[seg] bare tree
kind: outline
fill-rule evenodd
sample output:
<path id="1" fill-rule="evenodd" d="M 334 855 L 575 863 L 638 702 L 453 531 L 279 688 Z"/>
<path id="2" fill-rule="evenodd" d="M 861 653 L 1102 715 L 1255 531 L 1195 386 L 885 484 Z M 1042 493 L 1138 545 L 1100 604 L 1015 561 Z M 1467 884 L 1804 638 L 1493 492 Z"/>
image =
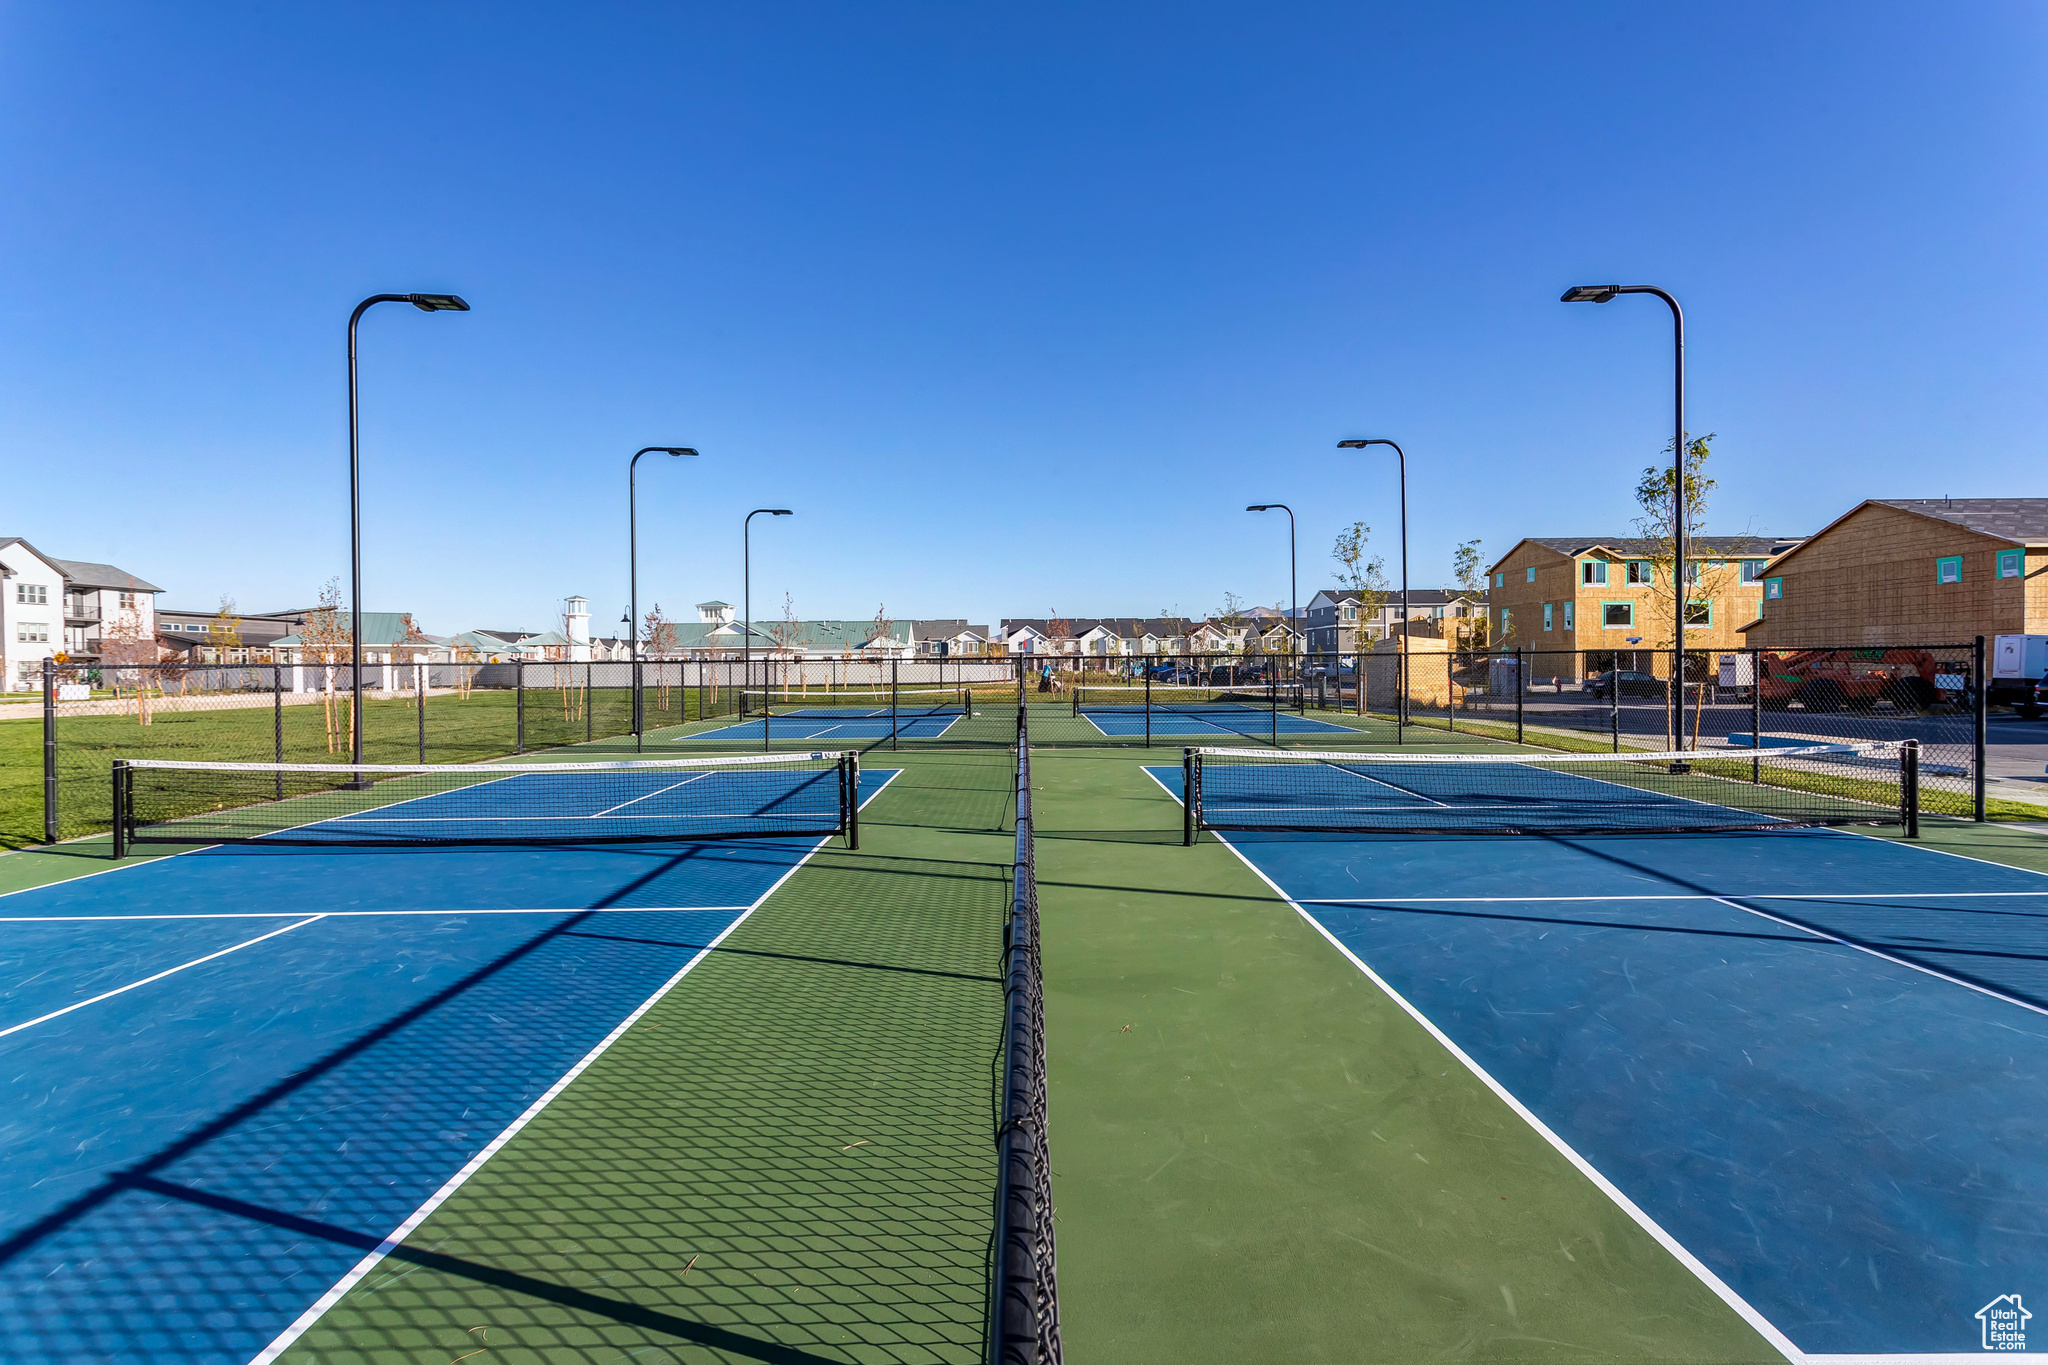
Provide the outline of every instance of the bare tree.
<path id="1" fill-rule="evenodd" d="M 220 598 L 220 608 L 207 627 L 206 639 L 213 661 L 217 663 L 242 662 L 230 657 L 241 652 L 243 644 L 239 631 L 240 621 L 234 600 L 225 595 Z"/>
<path id="2" fill-rule="evenodd" d="M 345 708 L 350 704 L 347 692 L 338 699 L 335 684 L 335 669 L 340 663 L 351 658 L 351 628 L 349 618 L 342 610 L 338 577 L 331 579 L 323 586 L 316 607 L 308 612 L 300 632 L 300 660 L 314 662 L 321 669 L 323 698 L 322 704 L 327 753 L 331 754 L 348 749 L 349 724 Z"/>
<path id="3" fill-rule="evenodd" d="M 786 592 L 781 617 L 771 624 L 767 632 L 773 644 L 783 672 L 785 695 L 787 691 L 788 665 L 790 656 L 800 647 L 804 632 L 794 608 L 792 595 Z"/>
<path id="4" fill-rule="evenodd" d="M 662 660 L 678 653 L 678 636 L 676 624 L 667 619 L 657 602 L 645 615 L 643 621 L 643 656 Z M 657 709 L 666 712 L 668 705 L 668 675 L 666 669 L 656 665 Z M 709 682 L 709 702 L 715 703 L 717 686 L 715 672 Z"/>
<path id="5" fill-rule="evenodd" d="M 139 724 L 146 726 L 152 723 L 149 694 L 154 681 L 145 665 L 156 663 L 162 654 L 152 630 L 144 626 L 138 608 L 128 607 L 102 628 L 100 655 L 103 663 L 127 671 L 135 689 Z M 118 671 L 113 688 L 118 699 L 120 687 Z"/>

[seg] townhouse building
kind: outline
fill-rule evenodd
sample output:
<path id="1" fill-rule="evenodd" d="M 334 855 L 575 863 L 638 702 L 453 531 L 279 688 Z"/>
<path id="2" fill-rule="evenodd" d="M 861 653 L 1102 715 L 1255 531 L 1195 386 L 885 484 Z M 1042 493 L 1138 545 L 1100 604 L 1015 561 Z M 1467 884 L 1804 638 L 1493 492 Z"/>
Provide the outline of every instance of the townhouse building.
<path id="1" fill-rule="evenodd" d="M 1371 643 L 1400 633 L 1401 605 L 1399 590 L 1392 592 L 1376 607 L 1369 604 L 1364 593 L 1342 588 L 1328 588 L 1317 592 L 1305 610 L 1303 626 L 1308 653 L 1353 653 Z M 1408 596 L 1408 616 L 1413 634 L 1444 635 L 1444 622 L 1483 616 L 1486 608 L 1483 596 L 1448 589 L 1411 587 Z"/>
<path id="2" fill-rule="evenodd" d="M 1866 499 L 1808 539 L 1772 559 L 1762 573 L 1761 612 L 1741 628 L 1745 642 L 1762 648 L 1969 643 L 1976 635 L 2048 634 L 2048 498 Z"/>
<path id="3" fill-rule="evenodd" d="M 67 663 L 96 664 L 111 641 L 122 654 L 153 654 L 156 630 L 154 601 L 162 589 L 110 564 L 62 559 L 42 552 L 19 537 L 0 537 L 0 686 L 10 690 L 39 688 L 44 659 L 57 658 Z"/>
<path id="4" fill-rule="evenodd" d="M 1615 668 L 1669 675 L 1674 596 L 1653 542 L 1631 537 L 1529 537 L 1521 540 L 1489 568 L 1488 610 L 1492 613 L 1493 648 L 1547 652 L 1539 671 L 1566 680 Z M 1684 638 L 1687 651 L 1739 648 L 1746 643 L 1742 628 L 1756 619 L 1765 591 L 1765 565 L 1801 542 L 1796 538 L 1700 535 L 1688 557 L 1688 591 Z"/>

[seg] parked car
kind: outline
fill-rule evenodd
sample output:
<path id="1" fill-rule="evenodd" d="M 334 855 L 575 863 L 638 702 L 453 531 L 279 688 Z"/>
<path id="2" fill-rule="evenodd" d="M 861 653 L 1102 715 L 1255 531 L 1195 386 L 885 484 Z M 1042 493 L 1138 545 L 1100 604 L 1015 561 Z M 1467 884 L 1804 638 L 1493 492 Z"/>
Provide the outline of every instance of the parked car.
<path id="1" fill-rule="evenodd" d="M 1590 676 L 1582 682 L 1582 689 L 1593 696 L 1603 698 L 1612 697 L 1617 686 L 1621 696 L 1643 696 L 1664 697 L 1667 691 L 1666 681 L 1651 674 L 1633 671 L 1611 670 L 1607 673 Z"/>

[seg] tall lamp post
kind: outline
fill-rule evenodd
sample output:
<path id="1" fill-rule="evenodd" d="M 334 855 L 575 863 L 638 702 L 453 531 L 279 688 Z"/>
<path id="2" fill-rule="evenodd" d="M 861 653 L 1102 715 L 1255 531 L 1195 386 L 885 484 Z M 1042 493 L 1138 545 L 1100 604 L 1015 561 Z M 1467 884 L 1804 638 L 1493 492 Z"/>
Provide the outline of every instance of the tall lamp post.
<path id="1" fill-rule="evenodd" d="M 638 651 L 636 469 L 639 458 L 649 453 L 663 453 L 673 457 L 695 457 L 698 453 L 695 449 L 680 447 L 645 447 L 635 453 L 629 462 L 629 599 L 628 622 L 629 656 L 634 666 L 632 678 L 633 694 L 632 729 L 639 749 L 643 722 L 643 699 L 639 681 L 638 665 L 640 658 Z"/>
<path id="2" fill-rule="evenodd" d="M 1288 514 L 1290 527 L 1289 537 L 1290 549 L 1290 601 L 1289 630 L 1296 632 L 1299 628 L 1296 618 L 1298 614 L 1298 582 L 1296 568 L 1295 515 L 1287 504 L 1261 504 L 1247 506 L 1247 512 L 1263 512 L 1271 510 L 1282 510 Z"/>
<path id="3" fill-rule="evenodd" d="M 359 444 L 357 364 L 357 326 L 364 313 L 374 305 L 386 302 L 409 303 L 422 311 L 470 311 L 470 307 L 459 295 L 417 294 L 379 294 L 368 297 L 356 306 L 349 320 L 347 334 L 348 404 L 350 459 L 351 543 L 351 660 L 352 664 L 351 763 L 361 764 L 363 727 L 362 698 L 362 645 L 360 555 Z"/>
<path id="4" fill-rule="evenodd" d="M 1671 311 L 1674 327 L 1674 484 L 1672 501 L 1674 604 L 1674 686 L 1669 721 L 1679 749 L 1687 748 L 1683 720 L 1686 679 L 1684 638 L 1689 590 L 1685 471 L 1686 451 L 1685 403 L 1685 353 L 1683 312 L 1677 300 L 1663 289 L 1653 286 L 1575 286 L 1565 291 L 1559 301 L 1571 303 L 1605 303 L 1622 294 L 1650 294 L 1664 301 Z"/>
<path id="5" fill-rule="evenodd" d="M 1401 668 L 1408 669 L 1409 627 L 1409 592 L 1405 453 L 1395 441 L 1383 438 L 1341 440 L 1338 444 L 1339 449 L 1363 449 L 1376 445 L 1384 445 L 1393 449 L 1397 455 L 1399 478 L 1401 588 Z M 1397 727 L 1405 722 L 1409 687 L 1404 679 L 1397 705 Z M 1362 690 L 1363 680 L 1362 674 L 1359 681 Z"/>
<path id="6" fill-rule="evenodd" d="M 752 517 L 758 515 L 787 516 L 792 514 L 790 509 L 761 508 L 749 511 L 743 523 L 743 690 L 751 685 L 751 636 L 750 559 L 750 526 Z"/>

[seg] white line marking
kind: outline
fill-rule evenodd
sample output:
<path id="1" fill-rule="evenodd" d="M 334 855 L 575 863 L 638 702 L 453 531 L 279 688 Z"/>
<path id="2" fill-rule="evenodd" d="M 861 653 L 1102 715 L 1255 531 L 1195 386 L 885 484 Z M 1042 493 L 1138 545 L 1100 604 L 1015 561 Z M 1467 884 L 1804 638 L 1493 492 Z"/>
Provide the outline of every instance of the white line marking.
<path id="1" fill-rule="evenodd" d="M 1215 836 L 1269 888 L 1446 1049 L 1620 1208 L 1791 1362 L 1808 1361 L 1794 1343 L 1572 1147 L 1398 991 L 1325 928 L 1304 906 L 1294 901 L 1225 836 Z"/>
<path id="2" fill-rule="evenodd" d="M 0 1030 L 0 1037 L 4 1037 L 140 987 L 153 983 L 187 969 L 209 962 L 327 917 L 323 915 L 314 915 L 259 936 L 164 970 L 148 977 L 124 985 L 16 1025 Z"/>
<path id="3" fill-rule="evenodd" d="M 641 1018 L 758 909 L 829 841 L 823 837 L 724 930 L 648 997 L 434 1193 L 253 1358 L 249 1365 L 270 1365 L 445 1202 Z M 874 792 L 878 795 L 902 772 L 893 770 Z M 858 803 L 864 808 L 872 796 Z"/>
<path id="4" fill-rule="evenodd" d="M 595 813 L 587 818 L 599 818 L 630 805 L 677 789 L 692 782 L 703 780 L 713 774 L 702 773 L 648 793 Z"/>
<path id="5" fill-rule="evenodd" d="M 1302 904 L 1411 903 L 1549 903 L 1714 900 L 1721 898 L 1705 893 L 1674 894 L 1538 896 L 1380 897 L 1299 898 Z M 2048 891 L 1929 892 L 1729 893 L 1756 900 L 1841 900 L 1918 899 L 1937 900 L 2048 896 Z"/>
<path id="6" fill-rule="evenodd" d="M 739 911 L 748 907 L 735 905 L 712 906 L 552 907 L 529 907 L 331 911 L 321 912 L 322 918 L 360 917 L 503 915 L 524 914 L 594 914 Z M 75 923 L 151 921 L 268 920 L 284 919 L 291 916 L 268 912 L 207 912 L 188 914 L 65 915 L 0 917 L 0 924 Z"/>

